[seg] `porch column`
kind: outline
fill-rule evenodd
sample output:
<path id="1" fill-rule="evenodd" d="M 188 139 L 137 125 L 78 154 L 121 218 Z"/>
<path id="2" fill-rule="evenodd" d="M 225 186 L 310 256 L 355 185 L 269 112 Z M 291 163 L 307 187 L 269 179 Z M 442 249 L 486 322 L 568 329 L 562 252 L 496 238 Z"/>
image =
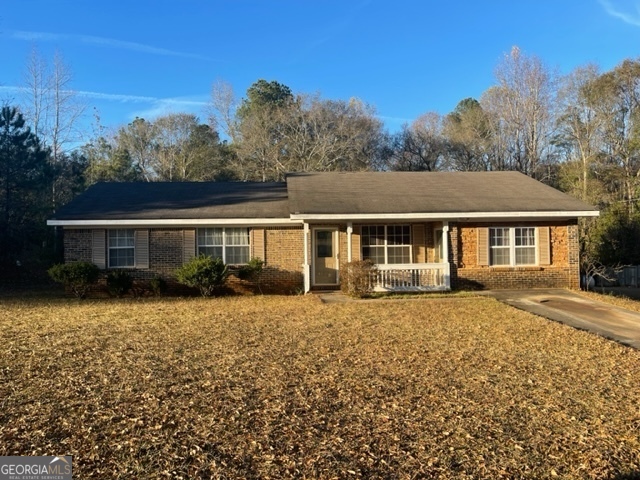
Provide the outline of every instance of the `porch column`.
<path id="1" fill-rule="evenodd" d="M 305 222 L 304 224 L 303 237 L 304 259 L 303 271 L 304 279 L 304 292 L 307 293 L 310 291 L 310 275 L 309 252 L 309 224 Z"/>
<path id="2" fill-rule="evenodd" d="M 352 262 L 352 237 L 353 229 L 352 222 L 348 222 L 347 225 L 347 260 L 349 263 Z"/>
<path id="3" fill-rule="evenodd" d="M 448 221 L 443 221 L 442 236 L 442 244 L 443 258 L 442 260 L 445 265 L 444 282 L 447 289 L 451 288 L 450 266 L 449 255 L 449 249 L 448 240 L 449 226 Z"/>

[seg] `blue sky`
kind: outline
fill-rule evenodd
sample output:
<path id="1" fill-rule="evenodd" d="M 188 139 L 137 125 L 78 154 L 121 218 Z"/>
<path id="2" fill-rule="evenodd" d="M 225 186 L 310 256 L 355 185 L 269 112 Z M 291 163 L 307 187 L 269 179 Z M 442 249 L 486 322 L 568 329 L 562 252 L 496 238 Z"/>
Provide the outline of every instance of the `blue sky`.
<path id="1" fill-rule="evenodd" d="M 18 97 L 16 87 L 22 85 L 26 61 L 34 44 L 45 57 L 51 58 L 58 49 L 74 73 L 74 88 L 82 93 L 89 106 L 97 108 L 104 126 L 124 125 L 137 116 L 149 118 L 171 111 L 189 111 L 206 120 L 203 111 L 213 82 L 219 78 L 231 83 L 240 97 L 256 79 L 276 80 L 289 86 L 294 92 L 319 93 L 325 98 L 340 99 L 359 98 L 375 106 L 381 118 L 392 132 L 426 111 L 450 112 L 463 97 L 478 97 L 492 84 L 495 65 L 516 44 L 526 53 L 537 55 L 549 66 L 564 74 L 591 61 L 607 71 L 626 58 L 636 58 L 640 53 L 640 0 L 453 0 L 445 1 L 321 0 L 238 0 L 106 1 L 26 0 L 4 3 L 0 16 L 0 100 L 9 101 Z M 89 125 L 93 111 L 90 107 L 84 121 Z"/>

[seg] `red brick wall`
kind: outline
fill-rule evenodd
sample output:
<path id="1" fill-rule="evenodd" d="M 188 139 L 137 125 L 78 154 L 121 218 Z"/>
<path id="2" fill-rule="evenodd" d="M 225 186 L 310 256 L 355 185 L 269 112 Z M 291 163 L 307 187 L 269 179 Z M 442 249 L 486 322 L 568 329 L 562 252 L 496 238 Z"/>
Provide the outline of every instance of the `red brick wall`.
<path id="1" fill-rule="evenodd" d="M 302 227 L 273 227 L 265 229 L 265 264 L 260 284 L 262 292 L 281 293 L 292 293 L 303 289 L 303 232 Z M 178 228 L 158 228 L 149 230 L 149 269 L 127 269 L 134 279 L 144 283 L 157 276 L 164 278 L 174 293 L 187 293 L 186 289 L 175 281 L 174 272 L 183 263 L 183 230 Z M 92 229 L 64 229 L 64 240 L 65 261 L 92 261 Z M 240 292 L 244 292 L 252 288 L 231 275 L 228 282 L 229 287 Z M 106 270 L 99 284 L 104 285 L 107 271 Z"/>
<path id="2" fill-rule="evenodd" d="M 576 222 L 541 222 L 519 224 L 525 226 L 550 227 L 550 235 L 551 265 L 528 267 L 494 267 L 477 265 L 477 227 L 501 226 L 497 224 L 452 224 L 450 233 L 452 269 L 452 285 L 458 288 L 505 289 L 549 288 L 579 288 L 579 253 L 578 230 Z M 502 224 L 507 227 L 514 224 Z"/>

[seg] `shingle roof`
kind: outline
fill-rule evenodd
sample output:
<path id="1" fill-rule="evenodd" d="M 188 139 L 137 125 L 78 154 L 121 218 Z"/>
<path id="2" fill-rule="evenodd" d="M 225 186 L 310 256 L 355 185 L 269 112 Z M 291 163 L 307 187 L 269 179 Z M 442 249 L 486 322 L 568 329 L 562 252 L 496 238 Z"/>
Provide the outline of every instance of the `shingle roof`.
<path id="1" fill-rule="evenodd" d="M 363 214 L 483 212 L 562 212 L 595 211 L 595 208 L 555 189 L 517 172 L 350 172 L 346 173 L 308 173 L 290 174 L 287 178 L 289 201 L 289 213 L 294 214 Z"/>
<path id="2" fill-rule="evenodd" d="M 162 182 L 98 183 L 56 213 L 53 220 L 176 220 L 199 219 L 288 219 L 291 215 L 332 215 L 438 213 L 551 212 L 595 212 L 593 207 L 517 172 L 364 172 L 334 173 L 290 173 L 286 183 L 205 182 Z"/>
<path id="3" fill-rule="evenodd" d="M 223 219 L 240 218 L 289 218 L 286 183 L 203 182 L 134 182 L 132 183 L 99 183 L 94 185 L 55 214 L 54 220 L 140 220 L 219 218 Z"/>

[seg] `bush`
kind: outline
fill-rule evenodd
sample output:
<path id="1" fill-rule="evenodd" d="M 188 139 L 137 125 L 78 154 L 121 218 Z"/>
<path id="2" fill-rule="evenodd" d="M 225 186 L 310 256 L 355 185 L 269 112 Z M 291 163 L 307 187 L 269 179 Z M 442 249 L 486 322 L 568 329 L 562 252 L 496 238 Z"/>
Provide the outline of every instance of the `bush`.
<path id="1" fill-rule="evenodd" d="M 225 282 L 228 276 L 228 271 L 227 267 L 220 258 L 215 258 L 205 255 L 201 255 L 191 259 L 190 261 L 179 268 L 176 272 L 176 280 L 180 283 L 193 288 L 198 288 L 203 297 L 207 297 L 211 295 L 215 289 L 221 287 Z"/>
<path id="2" fill-rule="evenodd" d="M 115 270 L 108 273 L 106 283 L 110 295 L 120 298 L 121 297 L 130 291 L 133 286 L 133 280 L 130 274 L 123 270 Z"/>
<path id="3" fill-rule="evenodd" d="M 84 298 L 92 285 L 98 280 L 100 273 L 99 267 L 89 262 L 70 262 L 72 263 L 56 264 L 48 270 L 49 277 L 56 282 L 61 283 L 68 289 L 72 291 L 77 298 Z"/>
<path id="4" fill-rule="evenodd" d="M 239 279 L 251 282 L 255 282 L 257 288 L 261 293 L 260 282 L 260 276 L 263 270 L 264 264 L 263 260 L 256 258 L 251 258 L 247 264 L 240 267 L 237 272 L 237 275 Z"/>
<path id="5" fill-rule="evenodd" d="M 152 278 L 149 283 L 149 287 L 154 296 L 161 296 L 165 294 L 167 289 L 167 284 L 166 280 L 161 277 L 157 276 Z"/>
<path id="6" fill-rule="evenodd" d="M 341 274 L 341 290 L 347 295 L 359 298 L 366 297 L 372 293 L 374 285 L 371 278 L 376 276 L 378 271 L 374 263 L 370 260 L 364 260 L 362 261 L 354 261 L 347 263 Z"/>

